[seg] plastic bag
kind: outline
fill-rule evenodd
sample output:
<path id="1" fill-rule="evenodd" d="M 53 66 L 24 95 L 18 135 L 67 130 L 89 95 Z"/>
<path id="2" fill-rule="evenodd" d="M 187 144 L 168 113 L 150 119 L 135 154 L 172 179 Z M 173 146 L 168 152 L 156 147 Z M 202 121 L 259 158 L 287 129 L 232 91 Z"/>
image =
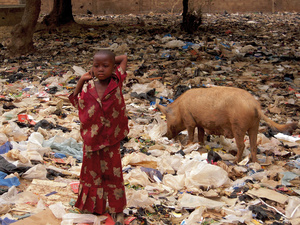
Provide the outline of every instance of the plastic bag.
<path id="1" fill-rule="evenodd" d="M 186 45 L 183 41 L 179 40 L 171 40 L 173 41 L 168 41 L 170 42 L 166 43 L 165 47 L 168 48 L 180 48 Z"/>
<path id="2" fill-rule="evenodd" d="M 65 208 L 62 203 L 63 202 L 58 202 L 56 203 L 49 206 L 49 207 L 56 218 L 60 219 L 64 218 L 63 217 L 66 213 Z"/>
<path id="3" fill-rule="evenodd" d="M 152 89 L 152 87 L 149 87 L 148 84 L 134 84 L 133 86 L 132 84 L 131 90 L 132 88 L 131 92 L 136 92 L 137 94 L 146 93 Z"/>
<path id="4" fill-rule="evenodd" d="M 142 153 L 132 153 L 125 155 L 122 159 L 122 165 L 123 167 L 129 165 L 138 165 L 146 167 L 155 168 L 156 170 L 157 164 L 157 158 L 156 158 L 152 156 L 148 156 Z"/>
<path id="5" fill-rule="evenodd" d="M 30 136 L 29 135 L 28 142 L 36 144 L 40 146 L 42 146 L 44 139 L 43 135 L 41 133 L 37 132 L 33 132 Z"/>
<path id="6" fill-rule="evenodd" d="M 129 174 L 124 175 L 124 180 L 125 182 L 129 182 L 132 185 L 140 185 L 144 187 L 150 184 L 150 182 L 148 176 L 145 172 L 141 171 L 141 169 L 140 168 L 136 168 L 132 170 L 128 173 Z"/>
<path id="7" fill-rule="evenodd" d="M 12 137 L 14 141 L 19 142 L 27 140 L 28 136 L 27 135 L 24 131 L 24 129 L 21 129 L 15 122 L 9 121 L 9 125 L 4 128 L 4 132 L 8 137 Z"/>
<path id="8" fill-rule="evenodd" d="M 290 196 L 288 199 L 288 205 L 286 207 L 286 216 L 289 218 L 300 218 L 300 198 L 295 196 Z"/>
<path id="9" fill-rule="evenodd" d="M 220 167 L 202 162 L 192 169 L 191 172 L 186 175 L 186 178 L 185 185 L 188 189 L 199 188 L 199 186 L 210 187 L 219 187 L 228 182 L 229 182 L 229 180 L 228 175 L 226 171 Z"/>
<path id="10" fill-rule="evenodd" d="M 16 186 L 11 186 L 13 187 L 9 188 L 8 192 L 4 193 L 5 194 L 0 195 L 0 207 L 3 204 L 11 204 L 15 203 L 15 202 L 17 199 L 18 189 L 17 191 Z"/>
<path id="11" fill-rule="evenodd" d="M 164 174 L 163 180 L 163 184 L 169 187 L 170 187 L 175 190 L 180 190 L 184 188 L 185 182 L 185 176 L 183 175 L 178 175 L 166 174 L 165 176 Z"/>
<path id="12" fill-rule="evenodd" d="M 198 207 L 203 206 L 209 209 L 219 208 L 224 206 L 226 204 L 223 202 L 217 201 L 209 199 L 204 197 L 192 195 L 187 193 L 184 193 L 180 200 L 178 201 L 179 205 L 183 208 L 194 208 Z"/>
<path id="13" fill-rule="evenodd" d="M 46 174 L 47 176 L 47 171 L 45 166 L 41 164 L 39 164 L 31 168 L 24 173 L 22 177 L 26 179 L 38 179 L 45 180 L 47 179 Z"/>
<path id="14" fill-rule="evenodd" d="M 148 133 L 152 141 L 153 140 L 157 140 L 163 136 L 167 131 L 167 126 L 165 122 L 161 119 L 159 115 L 158 114 L 155 118 L 155 120 L 156 122 L 148 126 Z"/>
<path id="15" fill-rule="evenodd" d="M 205 209 L 204 207 L 199 207 L 195 209 L 189 216 L 187 220 L 185 220 L 185 224 L 190 225 L 195 225 L 200 224 L 198 223 L 202 221 L 202 215 Z"/>
<path id="16" fill-rule="evenodd" d="M 0 133 L 0 146 L 4 145 L 7 141 L 8 143 L 8 138 L 4 133 Z"/>
<path id="17" fill-rule="evenodd" d="M 133 207 L 140 207 L 144 208 L 151 205 L 155 203 L 155 201 L 153 198 L 149 198 L 148 193 L 148 191 L 144 190 L 138 190 L 130 189 L 126 189 L 127 206 L 128 208 Z"/>
<path id="18" fill-rule="evenodd" d="M 167 153 L 158 158 L 157 162 L 159 171 L 162 173 L 175 174 L 175 170 L 172 168 L 170 159 L 170 155 Z"/>
<path id="19" fill-rule="evenodd" d="M 74 71 L 74 75 L 81 76 L 86 73 L 86 70 L 81 67 L 77 66 L 74 65 L 72 68 L 75 72 Z"/>
<path id="20" fill-rule="evenodd" d="M 11 150 L 5 154 L 8 159 L 13 160 L 19 160 L 20 162 L 25 164 L 29 162 L 29 159 L 22 155 L 20 151 L 21 150 L 13 149 Z"/>
<path id="21" fill-rule="evenodd" d="M 102 221 L 106 220 L 107 217 L 102 215 L 103 216 L 96 216 L 92 214 L 81 214 L 71 213 L 67 213 L 62 216 L 62 220 L 61 225 L 71 225 L 80 223 L 84 223 L 96 225 L 100 225 Z"/>
<path id="22" fill-rule="evenodd" d="M 199 150 L 197 149 L 200 147 L 199 143 L 194 143 L 196 144 L 188 145 L 185 149 L 184 147 L 183 152 L 187 154 L 193 151 Z"/>

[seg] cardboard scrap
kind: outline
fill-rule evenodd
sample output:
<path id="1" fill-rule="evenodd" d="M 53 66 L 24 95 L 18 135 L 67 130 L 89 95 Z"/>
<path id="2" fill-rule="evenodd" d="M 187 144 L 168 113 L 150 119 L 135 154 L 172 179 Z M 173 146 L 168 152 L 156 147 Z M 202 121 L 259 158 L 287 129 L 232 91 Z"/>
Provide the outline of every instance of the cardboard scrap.
<path id="1" fill-rule="evenodd" d="M 48 224 L 55 225 L 59 225 L 61 224 L 61 220 L 57 219 L 49 208 L 48 209 L 24 219 L 21 220 L 12 224 L 17 225 L 50 225 Z"/>
<path id="2" fill-rule="evenodd" d="M 288 197 L 289 196 L 284 195 L 273 190 L 268 189 L 264 188 L 259 188 L 261 189 L 253 189 L 248 191 L 247 194 L 248 194 L 263 198 L 266 198 L 270 200 L 275 201 L 281 204 L 283 204 L 287 201 Z"/>

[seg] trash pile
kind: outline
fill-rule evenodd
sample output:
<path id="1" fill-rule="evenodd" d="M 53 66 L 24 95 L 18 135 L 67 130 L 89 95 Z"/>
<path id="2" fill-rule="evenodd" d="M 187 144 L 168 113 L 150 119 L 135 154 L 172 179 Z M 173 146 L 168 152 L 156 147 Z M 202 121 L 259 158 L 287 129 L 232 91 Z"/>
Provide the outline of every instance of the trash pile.
<path id="1" fill-rule="evenodd" d="M 232 86 L 247 90 L 259 100 L 266 116 L 279 123 L 299 121 L 300 75 L 300 55 L 299 30 L 300 14 L 294 13 L 268 14 L 205 14 L 201 29 L 193 35 L 183 34 L 180 29 L 181 16 L 176 14 L 151 14 L 146 15 L 108 16 L 75 16 L 77 23 L 89 23 L 93 25 L 59 28 L 54 31 L 38 31 L 33 39 L 38 52 L 18 58 L 1 57 L 0 81 L 0 224 L 42 224 L 46 221 L 52 224 L 113 224 L 109 214 L 98 216 L 80 213 L 74 206 L 77 197 L 82 155 L 82 141 L 79 131 L 80 124 L 77 114 L 68 99 L 80 76 L 91 68 L 93 54 L 100 48 L 109 48 L 117 54 L 127 54 L 129 59 L 124 94 L 129 120 L 130 133 L 121 145 L 122 161 L 128 205 L 125 210 L 126 224 L 282 224 L 300 224 L 300 218 L 300 156 L 300 143 L 299 126 L 292 135 L 277 133 L 269 128 L 261 121 L 258 139 L 258 163 L 249 162 L 249 141 L 246 135 L 243 159 L 238 165 L 234 163 L 237 148 L 234 139 L 227 139 L 222 136 L 208 135 L 204 146 L 197 143 L 187 145 L 187 132 L 183 131 L 173 140 L 165 138 L 166 128 L 165 116 L 155 108 L 155 104 L 169 104 L 189 88 L 208 88 L 212 86 Z M 1 47 L 1 56 L 7 54 L 4 43 Z"/>

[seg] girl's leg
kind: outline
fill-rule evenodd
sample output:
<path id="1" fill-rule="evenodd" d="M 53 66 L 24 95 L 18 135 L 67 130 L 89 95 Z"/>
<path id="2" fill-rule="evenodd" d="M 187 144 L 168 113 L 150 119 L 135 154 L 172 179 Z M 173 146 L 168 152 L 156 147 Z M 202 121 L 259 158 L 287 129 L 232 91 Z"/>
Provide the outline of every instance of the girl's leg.
<path id="1" fill-rule="evenodd" d="M 111 213 L 122 213 L 126 205 L 126 200 L 124 184 L 123 177 L 121 161 L 120 150 L 120 143 L 117 144 L 104 149 L 103 154 L 104 152 L 104 159 L 101 163 L 101 169 L 103 173 L 103 181 L 104 193 L 108 196 L 108 200 Z"/>

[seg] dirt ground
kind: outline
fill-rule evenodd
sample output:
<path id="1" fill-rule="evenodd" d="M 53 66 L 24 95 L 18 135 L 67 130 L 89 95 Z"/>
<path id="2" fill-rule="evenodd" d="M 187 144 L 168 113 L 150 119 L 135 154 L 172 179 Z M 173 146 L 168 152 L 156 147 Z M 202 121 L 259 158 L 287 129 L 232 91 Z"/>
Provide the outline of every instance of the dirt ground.
<path id="1" fill-rule="evenodd" d="M 299 28 L 300 14 L 294 13 L 266 14 L 257 13 L 241 14 L 203 14 L 203 23 L 193 35 L 184 33 L 181 28 L 181 14 L 153 14 L 144 15 L 114 15 L 108 16 L 76 15 L 75 19 L 78 24 L 56 28 L 51 30 L 38 26 L 34 37 L 35 53 L 17 58 L 8 55 L 5 44 L 9 38 L 12 27 L 0 27 L 1 54 L 0 59 L 1 132 L 10 140 L 21 144 L 21 139 L 9 131 L 10 121 L 18 122 L 18 126 L 24 129 L 25 136 L 22 140 L 27 141 L 27 137 L 34 133 L 35 125 L 20 123 L 16 114 L 28 114 L 37 122 L 44 119 L 69 131 L 39 129 L 46 141 L 58 134 L 67 139 L 71 137 L 80 142 L 78 117 L 75 109 L 70 106 L 67 97 L 74 88 L 79 77 L 78 71 L 90 69 L 92 56 L 99 48 L 110 48 L 117 54 L 127 54 L 129 60 L 124 95 L 127 107 L 131 132 L 122 148 L 125 183 L 131 197 L 136 192 L 146 191 L 147 199 L 143 202 L 135 202 L 129 198 L 131 206 L 126 209 L 126 217 L 135 216 L 134 224 L 298 224 L 300 216 L 299 209 L 291 216 L 291 207 L 297 208 L 292 201 L 293 197 L 299 198 L 299 154 L 300 150 L 299 135 L 299 127 L 291 134 L 280 139 L 275 136 L 278 132 L 270 130 L 262 121 L 258 140 L 259 148 L 258 155 L 259 163 L 250 163 L 247 159 L 249 140 L 245 138 L 246 149 L 243 163 L 239 165 L 233 163 L 236 149 L 234 140 L 227 140 L 214 136 L 209 136 L 204 146 L 196 145 L 190 151 L 186 145 L 187 136 L 183 131 L 176 140 L 167 141 L 161 136 L 165 125 L 164 116 L 152 106 L 153 102 L 158 101 L 166 105 L 188 88 L 208 88 L 215 85 L 241 88 L 247 90 L 259 100 L 266 115 L 277 123 L 299 122 L 300 74 L 300 32 Z M 133 172 L 140 167 L 150 167 L 160 172 L 162 176 L 186 174 L 192 169 L 182 172 L 188 161 L 208 162 L 202 157 L 211 150 L 219 154 L 222 160 L 213 166 L 225 172 L 231 184 L 216 186 L 217 180 L 208 185 L 184 185 L 178 189 L 164 179 L 162 183 L 156 182 L 149 174 L 149 180 L 133 183 L 143 175 L 134 176 Z M 17 189 L 22 192 L 35 190 L 39 199 L 43 199 L 47 206 L 61 200 L 69 212 L 77 211 L 72 205 L 76 196 L 71 190 L 69 184 L 78 180 L 78 175 L 52 175 L 52 179 L 65 185 L 54 188 L 50 182 L 45 190 L 29 179 L 20 178 L 22 183 Z M 202 206 L 187 207 L 182 201 L 188 196 L 193 203 L 193 197 L 206 197 L 223 205 L 210 208 L 207 204 L 204 212 L 195 214 Z M 55 167 L 68 171 L 73 167 L 78 170 L 79 162 L 66 164 L 55 161 L 54 152 L 44 155 L 41 164 Z M 35 210 L 37 205 L 37 200 L 33 205 L 12 206 L 8 213 L 13 218 Z M 280 194 L 284 201 L 257 192 L 262 189 L 268 193 Z M 288 185 L 284 177 L 291 174 L 293 178 Z M 45 194 L 51 193 L 55 189 L 56 193 L 46 198 Z M 211 178 L 217 176 L 216 172 L 209 175 Z M 288 141 L 293 137 L 297 141 Z"/>

